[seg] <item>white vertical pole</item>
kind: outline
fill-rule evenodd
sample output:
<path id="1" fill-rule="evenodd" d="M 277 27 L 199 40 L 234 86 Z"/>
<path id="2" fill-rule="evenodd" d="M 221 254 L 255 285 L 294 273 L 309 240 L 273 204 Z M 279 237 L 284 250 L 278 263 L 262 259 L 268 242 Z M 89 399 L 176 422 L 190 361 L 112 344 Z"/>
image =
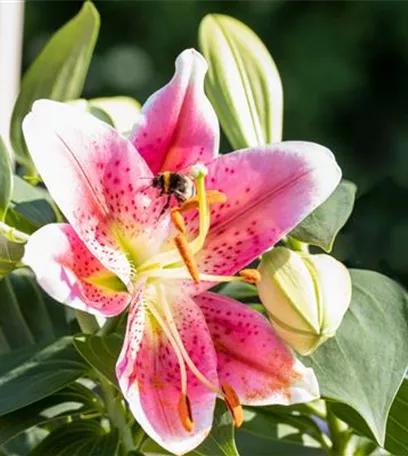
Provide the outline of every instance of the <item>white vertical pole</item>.
<path id="1" fill-rule="evenodd" d="M 13 108 L 19 90 L 21 66 L 24 8 L 24 0 L 0 0 L 0 134 L 5 142 L 6 146 L 10 149 L 9 134 L 10 121 Z"/>

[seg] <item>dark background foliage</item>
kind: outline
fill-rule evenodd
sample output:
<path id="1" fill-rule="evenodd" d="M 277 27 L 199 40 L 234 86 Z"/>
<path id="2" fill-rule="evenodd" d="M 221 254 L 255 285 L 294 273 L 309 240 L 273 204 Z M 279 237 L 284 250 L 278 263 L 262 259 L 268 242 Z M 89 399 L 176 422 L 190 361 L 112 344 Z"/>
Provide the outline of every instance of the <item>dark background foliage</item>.
<path id="1" fill-rule="evenodd" d="M 175 56 L 184 48 L 197 46 L 197 28 L 202 17 L 208 13 L 225 13 L 242 20 L 260 36 L 270 50 L 280 71 L 285 94 L 284 138 L 317 141 L 334 150 L 345 177 L 358 184 L 358 197 L 353 215 L 336 242 L 335 254 L 349 266 L 380 271 L 408 285 L 408 98 L 408 2 L 364 2 L 348 1 L 330 2 L 308 1 L 124 1 L 95 1 L 101 16 L 102 24 L 100 36 L 87 80 L 84 97 L 93 97 L 126 94 L 144 102 L 148 95 L 165 83 L 173 73 Z M 24 65 L 25 69 L 52 33 L 80 9 L 81 1 L 27 1 L 25 18 Z M 228 151 L 228 144 L 223 141 L 223 151 Z"/>

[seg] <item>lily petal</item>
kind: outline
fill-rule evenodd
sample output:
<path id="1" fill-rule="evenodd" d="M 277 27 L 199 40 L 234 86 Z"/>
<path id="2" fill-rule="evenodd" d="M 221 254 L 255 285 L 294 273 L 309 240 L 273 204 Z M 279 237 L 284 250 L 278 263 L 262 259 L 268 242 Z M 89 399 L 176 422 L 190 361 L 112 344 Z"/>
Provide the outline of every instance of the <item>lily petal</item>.
<path id="1" fill-rule="evenodd" d="M 203 57 L 193 49 L 188 49 L 181 53 L 176 60 L 176 71 L 171 81 L 148 99 L 134 128 L 131 139 L 137 150 L 145 159 L 154 174 L 164 171 L 177 171 L 192 165 L 198 161 L 203 162 L 209 161 L 218 153 L 219 141 L 219 127 L 216 115 L 204 92 L 204 79 L 207 69 L 207 65 Z"/>
<path id="2" fill-rule="evenodd" d="M 208 164 L 208 174 L 206 180 L 207 189 L 219 190 L 227 195 L 227 203 L 211 206 L 211 227 L 203 249 L 196 258 L 200 273 L 220 275 L 230 275 L 237 272 L 278 241 L 327 198 L 337 186 L 341 176 L 341 172 L 331 152 L 324 147 L 313 143 L 301 142 L 283 142 L 264 147 L 244 150 L 221 156 Z M 198 233 L 198 222 L 197 213 L 186 215 L 186 221 L 191 238 Z M 204 283 L 195 288 L 202 291 L 209 285 Z"/>
<path id="3" fill-rule="evenodd" d="M 51 224 L 43 227 L 33 234 L 26 245 L 23 262 L 32 268 L 36 275 L 38 282 L 48 294 L 58 301 L 76 309 L 82 310 L 92 314 L 109 317 L 120 314 L 130 301 L 130 295 L 122 281 L 103 266 L 87 248 L 69 224 Z"/>
<path id="4" fill-rule="evenodd" d="M 116 371 L 120 386 L 134 416 L 149 436 L 166 449 L 176 454 L 184 454 L 199 445 L 208 434 L 211 427 L 216 398 L 216 394 L 208 389 L 187 369 L 187 394 L 190 401 L 194 427 L 189 433 L 183 426 L 179 414 L 179 405 L 181 390 L 179 362 L 174 350 L 165 333 L 150 311 L 145 312 L 140 301 L 131 307 L 129 315 L 125 341 L 116 367 Z M 216 368 L 216 356 L 204 317 L 197 305 L 187 297 L 171 302 L 172 314 L 186 349 L 193 361 L 206 378 L 218 386 L 218 380 Z"/>
<path id="5" fill-rule="evenodd" d="M 230 298 L 208 292 L 194 297 L 204 314 L 213 339 L 218 359 L 218 374 L 220 383 L 227 383 L 235 389 L 241 402 L 247 405 L 262 405 L 281 404 L 285 405 L 314 400 L 319 397 L 319 390 L 317 381 L 312 369 L 307 368 L 294 358 L 292 353 L 277 336 L 269 322 L 261 314 Z"/>
<path id="6" fill-rule="evenodd" d="M 142 157 L 136 152 L 131 144 L 115 130 L 87 113 L 82 112 L 71 106 L 47 100 L 36 101 L 31 112 L 25 119 L 23 125 L 26 142 L 37 168 L 50 192 L 66 217 L 80 237 L 95 256 L 108 268 L 128 284 L 130 273 L 129 260 L 137 264 L 157 251 L 163 239 L 167 236 L 168 218 L 158 218 L 163 203 L 155 190 L 149 187 L 152 174 Z"/>

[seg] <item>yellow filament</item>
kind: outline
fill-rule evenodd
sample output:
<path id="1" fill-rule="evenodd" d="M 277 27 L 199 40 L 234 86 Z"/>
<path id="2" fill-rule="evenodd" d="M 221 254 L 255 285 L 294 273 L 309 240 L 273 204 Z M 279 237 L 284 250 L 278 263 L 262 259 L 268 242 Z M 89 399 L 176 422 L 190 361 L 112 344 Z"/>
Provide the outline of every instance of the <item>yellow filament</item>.
<path id="1" fill-rule="evenodd" d="M 190 279 L 191 277 L 190 273 L 184 268 L 180 267 L 181 268 L 158 269 L 154 269 L 142 272 L 139 277 L 142 278 L 146 277 L 150 278 L 180 280 Z M 206 274 L 198 273 L 199 280 L 205 281 L 220 282 L 226 282 L 241 281 L 249 283 L 256 283 L 251 276 L 247 277 L 243 276 L 222 276 Z"/>
<path id="2" fill-rule="evenodd" d="M 164 312 L 171 331 L 173 336 L 177 343 L 180 351 L 184 360 L 184 361 L 199 381 L 210 390 L 216 393 L 216 394 L 223 395 L 222 391 L 215 385 L 210 382 L 198 369 L 193 362 L 187 352 L 182 341 L 175 323 L 173 318 L 171 312 L 165 293 L 161 284 L 156 284 L 156 290 L 157 290 L 160 302 L 164 304 Z"/>
<path id="3" fill-rule="evenodd" d="M 201 250 L 203 246 L 210 227 L 210 212 L 209 205 L 207 201 L 206 193 L 205 188 L 205 176 L 201 174 L 197 176 L 196 181 L 197 194 L 199 206 L 199 234 L 196 239 L 191 242 L 191 249 L 194 255 Z"/>
<path id="4" fill-rule="evenodd" d="M 182 354 L 174 337 L 171 330 L 166 325 L 166 324 L 155 307 L 154 301 L 151 301 L 148 308 L 163 330 L 171 345 L 176 355 L 179 365 L 180 369 L 180 373 L 181 391 L 184 396 L 187 396 L 187 374 L 185 365 L 184 360 Z"/>

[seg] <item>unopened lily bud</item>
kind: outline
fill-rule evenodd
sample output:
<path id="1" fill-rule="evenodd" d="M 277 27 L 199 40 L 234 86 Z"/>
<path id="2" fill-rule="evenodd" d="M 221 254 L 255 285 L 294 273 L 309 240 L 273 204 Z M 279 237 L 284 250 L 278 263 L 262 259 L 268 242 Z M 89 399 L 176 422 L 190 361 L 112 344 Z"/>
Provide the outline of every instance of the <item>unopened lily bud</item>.
<path id="1" fill-rule="evenodd" d="M 320 345 L 335 334 L 351 301 L 351 282 L 349 273 L 344 265 L 329 255 L 323 254 L 312 255 L 312 254 L 295 252 L 283 247 L 277 247 L 263 255 L 259 268 L 261 279 L 257 286 L 261 300 L 268 312 L 272 323 L 279 336 L 290 346 L 303 356 L 311 353 Z"/>

